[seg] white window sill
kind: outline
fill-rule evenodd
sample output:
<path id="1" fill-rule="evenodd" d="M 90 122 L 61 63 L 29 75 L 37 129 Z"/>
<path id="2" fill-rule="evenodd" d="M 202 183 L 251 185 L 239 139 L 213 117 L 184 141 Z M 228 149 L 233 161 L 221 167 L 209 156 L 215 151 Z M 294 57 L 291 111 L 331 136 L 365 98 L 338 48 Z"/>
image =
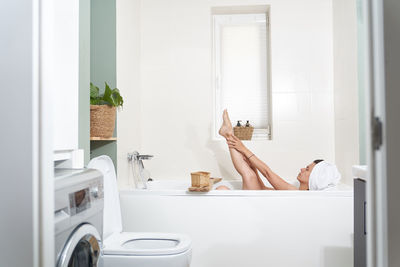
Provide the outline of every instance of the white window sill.
<path id="1" fill-rule="evenodd" d="M 267 129 L 254 129 L 252 139 L 250 140 L 242 140 L 246 142 L 257 141 L 272 141 L 272 137 L 269 130 Z M 221 141 L 225 140 L 224 138 L 218 135 L 216 136 L 214 136 L 213 141 Z"/>

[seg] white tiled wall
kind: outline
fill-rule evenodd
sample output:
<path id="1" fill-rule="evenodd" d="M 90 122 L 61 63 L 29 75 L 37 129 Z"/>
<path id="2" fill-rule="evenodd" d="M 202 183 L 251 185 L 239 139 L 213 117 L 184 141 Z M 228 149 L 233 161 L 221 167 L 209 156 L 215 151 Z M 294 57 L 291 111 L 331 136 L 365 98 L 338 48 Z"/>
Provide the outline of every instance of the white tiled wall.
<path id="1" fill-rule="evenodd" d="M 295 179 L 300 168 L 317 158 L 335 161 L 334 109 L 333 79 L 332 0 L 326 0 L 214 0 L 210 1 L 196 0 L 148 0 L 140 2 L 140 22 L 130 25 L 117 25 L 117 42 L 125 42 L 126 36 L 135 31 L 140 33 L 138 38 L 129 41 L 139 43 L 140 52 L 129 61 L 119 60 L 117 71 L 118 86 L 125 96 L 125 105 L 135 105 L 135 113 L 118 117 L 118 153 L 123 161 L 128 147 L 156 156 L 145 164 L 155 179 L 189 179 L 191 171 L 204 170 L 211 171 L 213 176 L 228 179 L 240 179 L 233 167 L 225 142 L 212 140 L 213 105 L 214 97 L 211 78 L 211 6 L 267 4 L 271 6 L 271 44 L 273 127 L 273 141 L 251 141 L 245 143 L 275 171 L 286 179 Z M 119 180 L 125 183 L 130 175 L 126 162 L 118 164 Z M 131 64 L 133 59 L 140 63 L 139 78 L 135 78 L 135 73 L 123 71 L 124 66 Z M 117 0 L 117 8 L 127 13 L 132 4 L 125 0 Z M 122 58 L 133 54 L 129 47 L 122 47 L 118 52 Z M 140 137 L 140 142 L 134 140 L 123 132 L 130 132 Z M 134 123 L 132 118 L 138 118 L 141 124 Z"/>
<path id="2" fill-rule="evenodd" d="M 127 154 L 139 149 L 140 143 L 140 121 L 141 117 L 140 106 L 140 51 L 140 6 L 141 0 L 117 0 L 116 19 L 117 28 L 116 32 L 117 44 L 117 88 L 119 88 L 124 99 L 124 104 L 123 109 L 118 112 L 117 129 L 118 134 L 117 147 L 117 154 L 119 183 L 124 184 L 127 180 L 126 178 L 130 176 L 131 167 L 128 163 L 127 158 Z"/>
<path id="3" fill-rule="evenodd" d="M 334 47 L 334 92 L 335 114 L 335 140 L 336 162 L 343 175 L 346 179 L 347 183 L 352 184 L 352 173 L 351 166 L 359 164 L 359 151 L 358 94 L 357 65 L 357 32 L 356 0 L 333 0 L 333 25 Z"/>

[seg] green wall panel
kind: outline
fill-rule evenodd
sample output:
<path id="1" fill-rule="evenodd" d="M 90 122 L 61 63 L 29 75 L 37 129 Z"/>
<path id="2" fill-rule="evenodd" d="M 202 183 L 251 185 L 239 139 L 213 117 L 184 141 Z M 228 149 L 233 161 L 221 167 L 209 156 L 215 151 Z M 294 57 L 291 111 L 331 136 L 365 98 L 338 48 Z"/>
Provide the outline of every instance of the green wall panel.
<path id="1" fill-rule="evenodd" d="M 90 158 L 94 158 L 101 155 L 108 155 L 113 161 L 115 167 L 116 169 L 116 163 L 115 159 L 117 158 L 116 142 L 114 141 L 91 141 L 91 149 Z"/>
<path id="2" fill-rule="evenodd" d="M 90 38 L 90 79 L 92 83 L 96 85 L 102 90 L 104 90 L 104 83 L 107 82 L 112 88 L 116 87 L 116 0 L 91 0 L 91 14 L 90 19 L 91 23 Z M 117 166 L 117 145 L 116 141 L 90 141 L 91 150 L 90 157 L 92 158 L 103 154 L 110 156 L 114 163 L 115 167 Z M 116 131 L 114 131 L 114 136 L 116 136 Z"/>
<path id="3" fill-rule="evenodd" d="M 107 82 L 112 88 L 116 87 L 116 4 L 115 0 L 91 0 L 91 56 L 90 60 L 91 64 L 91 70 L 90 75 L 91 81 L 101 89 L 104 89 L 104 82 Z"/>

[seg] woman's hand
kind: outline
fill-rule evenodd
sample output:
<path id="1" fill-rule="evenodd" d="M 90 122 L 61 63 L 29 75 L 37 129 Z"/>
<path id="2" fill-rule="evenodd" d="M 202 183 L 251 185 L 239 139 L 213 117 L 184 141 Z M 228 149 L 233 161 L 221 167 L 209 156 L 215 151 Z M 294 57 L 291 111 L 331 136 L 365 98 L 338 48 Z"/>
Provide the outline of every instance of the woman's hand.
<path id="1" fill-rule="evenodd" d="M 239 139 L 235 136 L 231 136 L 227 138 L 227 143 L 229 147 L 229 148 L 233 148 L 237 150 L 242 153 L 244 153 L 246 149 L 246 148 L 243 143 L 242 143 L 240 139 Z"/>

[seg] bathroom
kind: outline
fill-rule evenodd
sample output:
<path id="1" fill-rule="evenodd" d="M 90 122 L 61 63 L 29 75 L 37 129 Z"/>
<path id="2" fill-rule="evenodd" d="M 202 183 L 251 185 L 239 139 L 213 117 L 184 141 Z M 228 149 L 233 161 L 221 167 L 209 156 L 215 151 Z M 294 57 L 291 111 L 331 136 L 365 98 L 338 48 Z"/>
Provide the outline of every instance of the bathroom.
<path id="1" fill-rule="evenodd" d="M 177 1 L 116 1 L 117 86 L 126 99 L 123 110 L 118 113 L 117 172 L 120 189 L 123 223 L 126 230 L 173 232 L 182 231 L 192 237 L 193 248 L 192 266 L 219 266 L 225 263 L 231 266 L 262 266 L 267 262 L 275 266 L 291 266 L 296 263 L 307 262 L 308 266 L 351 266 L 353 261 L 352 252 L 352 201 L 349 195 L 334 196 L 336 203 L 332 209 L 339 212 L 322 212 L 317 216 L 313 215 L 320 209 L 330 210 L 330 205 L 324 197 L 311 199 L 303 195 L 287 200 L 287 195 L 268 197 L 268 193 L 262 196 L 250 196 L 245 193 L 226 196 L 232 192 L 215 193 L 206 199 L 191 197 L 181 204 L 184 186 L 169 192 L 155 192 L 155 197 L 132 195 L 129 191 L 134 185 L 132 167 L 125 157 L 134 150 L 155 156 L 150 160 L 142 161 L 156 185 L 167 182 L 155 191 L 171 188 L 172 180 L 180 180 L 189 188 L 191 172 L 201 170 L 211 172 L 212 176 L 230 180 L 241 180 L 231 161 L 225 140 L 216 134 L 221 124 L 222 107 L 218 106 L 214 85 L 213 30 L 212 17 L 215 7 L 237 6 L 259 8 L 270 4 L 270 44 L 271 98 L 270 106 L 272 138 L 246 141 L 246 145 L 284 179 L 295 179 L 300 169 L 315 159 L 322 158 L 339 166 L 344 184 L 353 185 L 351 166 L 360 164 L 357 58 L 357 13 L 355 1 L 200 1 Z M 295 231 L 314 223 L 295 219 L 300 216 L 299 205 L 318 200 L 321 206 L 315 206 L 315 210 L 303 211 L 303 216 L 308 216 L 321 223 L 325 227 L 313 226 L 315 244 Z M 270 254 L 262 251 L 273 251 L 276 244 L 290 244 L 294 260 L 290 257 L 283 259 L 278 251 Z M 275 235 L 262 229 L 281 224 L 283 228 L 294 230 Z M 311 261 L 301 255 L 306 251 L 319 251 Z M 333 231 L 329 234 L 324 233 L 329 225 Z M 158 219 L 142 220 L 146 215 Z M 182 195 L 175 198 L 169 194 Z M 144 204 L 150 210 L 143 210 Z M 269 214 L 275 214 L 272 220 Z"/>
<path id="2" fill-rule="evenodd" d="M 353 193 L 353 165 L 369 165 L 371 180 L 368 188 L 369 216 L 368 266 L 396 266 L 395 250 L 397 237 L 394 227 L 397 217 L 392 215 L 394 208 L 385 201 L 390 197 L 396 201 L 392 154 L 399 145 L 393 139 L 399 129 L 384 123 L 396 121 L 396 105 L 392 103 L 399 93 L 390 91 L 397 78 L 391 71 L 399 64 L 382 59 L 379 30 L 382 22 L 381 12 L 391 19 L 390 7 L 399 8 L 398 4 L 386 0 L 370 5 L 364 1 L 326 0 L 214 0 L 207 1 L 161 0 L 77 0 L 69 17 L 55 16 L 51 11 L 61 12 L 70 3 L 56 4 L 49 0 L 19 6 L 11 2 L 8 7 L 21 22 L 15 25 L 10 15 L 2 14 L 23 35 L 4 35 L 34 49 L 13 59 L 24 71 L 3 67 L 5 83 L 12 82 L 26 94 L 16 94 L 22 102 L 17 108 L 4 104 L 4 122 L 10 122 L 8 107 L 15 111 L 15 120 L 23 122 L 23 126 L 11 122 L 5 131 L 2 145 L 7 153 L 2 159 L 6 176 L 19 179 L 11 179 L 1 197 L 2 204 L 17 194 L 22 198 L 4 210 L 11 216 L 4 216 L 1 221 L 6 239 L 13 233 L 10 222 L 18 217 L 16 228 L 32 229 L 32 233 L 5 246 L 0 258 L 8 266 L 54 266 L 54 221 L 53 217 L 54 207 L 54 168 L 83 168 L 91 159 L 104 154 L 110 156 L 115 167 L 121 205 L 122 229 L 129 232 L 169 232 L 187 234 L 192 242 L 191 267 L 235 266 L 354 266 Z M 342 175 L 340 190 L 332 192 L 261 192 L 243 190 L 217 191 L 213 190 L 206 194 L 188 193 L 191 171 L 207 171 L 233 185 L 240 183 L 241 177 L 234 169 L 226 142 L 217 134 L 225 101 L 217 92 L 214 25 L 213 16 L 233 14 L 264 13 L 267 19 L 266 64 L 267 75 L 266 122 L 254 140 L 244 141 L 245 145 L 282 177 L 293 182 L 300 169 L 319 157 L 335 163 Z M 89 82 L 102 88 L 105 82 L 119 89 L 124 101 L 123 108 L 118 109 L 113 137 L 107 140 L 95 140 L 90 137 Z M 154 156 L 143 163 L 152 181 L 147 183 L 148 189 L 134 188 L 142 181 L 135 180 L 132 163 L 127 156 L 134 151 Z M 383 120 L 385 131 L 383 149 L 372 150 L 372 130 L 366 119 L 372 115 Z M 369 54 L 376 64 L 388 64 L 385 79 L 378 69 L 368 65 Z M 386 51 L 393 51 L 399 40 L 384 39 Z M 384 79 L 389 93 L 383 101 L 378 88 Z M 56 29 L 58 24 L 73 30 L 73 38 L 66 39 L 72 33 Z M 19 259 L 16 249 L 30 252 L 26 258 Z M 368 9 L 372 9 L 374 28 L 368 24 Z M 233 120 L 247 121 L 230 108 Z M 55 32 L 53 40 L 38 32 Z M 379 41 L 369 39 L 368 26 Z M 11 41 L 8 49 L 18 51 Z M 25 65 L 24 55 L 32 59 Z M 14 78 L 18 75 L 23 77 L 16 83 Z M 20 184 L 23 180 L 26 185 L 21 191 Z M 16 216 L 11 210 L 23 211 Z M 397 32 L 389 26 L 384 30 Z M 16 168 L 24 163 L 27 168 Z M 28 42 L 22 36 L 31 36 Z"/>

